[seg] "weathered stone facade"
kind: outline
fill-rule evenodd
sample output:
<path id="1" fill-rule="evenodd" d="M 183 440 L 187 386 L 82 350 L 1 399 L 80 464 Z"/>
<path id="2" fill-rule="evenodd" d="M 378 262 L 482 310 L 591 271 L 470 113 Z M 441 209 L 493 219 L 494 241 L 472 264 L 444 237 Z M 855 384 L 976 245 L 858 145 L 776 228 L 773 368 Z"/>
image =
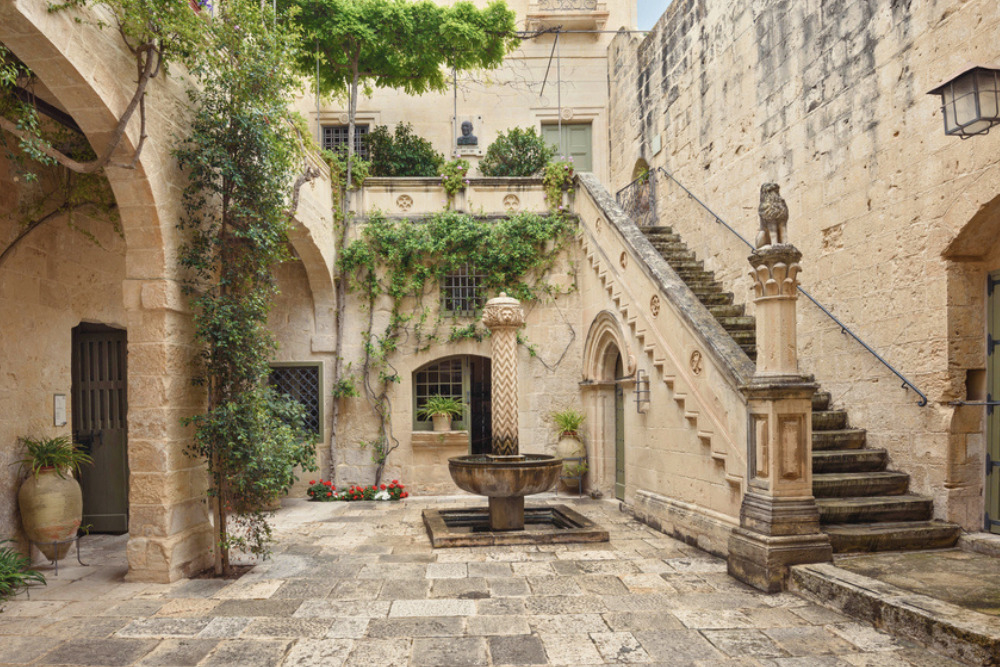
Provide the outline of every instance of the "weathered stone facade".
<path id="1" fill-rule="evenodd" d="M 868 429 L 871 444 L 888 449 L 894 467 L 910 473 L 916 491 L 935 496 L 935 513 L 975 530 L 983 525 L 983 407 L 950 407 L 948 401 L 978 398 L 965 389 L 981 383 L 985 361 L 986 272 L 995 268 L 1000 168 L 997 133 L 963 142 L 943 135 L 939 100 L 925 94 L 969 61 L 999 62 L 1000 8 L 993 2 L 725 2 L 721 0 L 675 0 L 648 37 L 618 36 L 610 49 L 613 186 L 622 187 L 633 178 L 636 163 L 664 168 L 748 239 L 754 235 L 756 190 L 765 179 L 780 183 L 796 221 L 794 239 L 809 264 L 801 284 L 930 397 L 923 408 L 892 374 L 813 305 L 804 302 L 798 311 L 801 366 L 832 392 L 834 403 L 850 408 L 853 425 Z M 655 174 L 659 224 L 670 224 L 739 299 L 752 307 L 744 266 L 746 247 L 662 174 Z"/>

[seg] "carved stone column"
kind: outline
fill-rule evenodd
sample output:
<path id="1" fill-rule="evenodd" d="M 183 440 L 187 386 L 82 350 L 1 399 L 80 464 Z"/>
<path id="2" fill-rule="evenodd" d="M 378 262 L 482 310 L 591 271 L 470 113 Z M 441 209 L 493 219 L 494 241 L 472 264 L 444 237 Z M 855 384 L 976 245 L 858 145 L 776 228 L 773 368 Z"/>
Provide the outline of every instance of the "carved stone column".
<path id="1" fill-rule="evenodd" d="M 489 300 L 484 308 L 482 322 L 491 332 L 492 358 L 491 362 L 492 384 L 492 459 L 519 458 L 518 418 L 517 331 L 525 324 L 525 312 L 519 301 L 502 293 L 499 297 Z M 489 496 L 490 525 L 496 530 L 519 530 L 524 528 L 524 496 L 504 497 Z"/>
<path id="2" fill-rule="evenodd" d="M 754 281 L 756 312 L 757 370 L 750 384 L 742 388 L 748 399 L 748 484 L 741 508 L 740 527 L 730 536 L 728 568 L 731 575 L 762 590 L 775 592 L 783 589 L 790 565 L 831 561 L 832 553 L 828 535 L 820 532 L 819 515 L 812 492 L 812 397 L 817 387 L 812 378 L 799 374 L 797 362 L 796 305 L 801 253 L 791 244 L 775 244 L 757 248 L 749 258 Z"/>

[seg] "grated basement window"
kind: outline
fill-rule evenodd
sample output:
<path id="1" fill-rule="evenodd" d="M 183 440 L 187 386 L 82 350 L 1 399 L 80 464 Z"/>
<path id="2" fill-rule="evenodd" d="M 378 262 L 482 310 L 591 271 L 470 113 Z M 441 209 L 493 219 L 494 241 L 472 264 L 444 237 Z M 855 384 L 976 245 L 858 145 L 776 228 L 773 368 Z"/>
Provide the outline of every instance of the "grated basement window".
<path id="1" fill-rule="evenodd" d="M 484 277 L 476 272 L 475 268 L 469 265 L 464 265 L 455 272 L 445 277 L 442 286 L 442 310 L 453 315 L 473 315 L 482 310 L 486 301 L 482 283 Z"/>
<path id="2" fill-rule="evenodd" d="M 322 134 L 323 142 L 323 148 L 333 152 L 342 151 L 346 152 L 346 148 L 348 140 L 349 126 L 345 125 L 324 125 Z M 355 154 L 360 158 L 365 160 L 369 159 L 367 142 L 363 141 L 369 130 L 369 125 L 355 125 Z"/>
<path id="3" fill-rule="evenodd" d="M 284 394 L 302 404 L 306 411 L 306 426 L 313 433 L 320 435 L 322 425 L 320 393 L 321 384 L 320 365 L 315 364 L 272 366 L 268 384 L 278 392 Z"/>

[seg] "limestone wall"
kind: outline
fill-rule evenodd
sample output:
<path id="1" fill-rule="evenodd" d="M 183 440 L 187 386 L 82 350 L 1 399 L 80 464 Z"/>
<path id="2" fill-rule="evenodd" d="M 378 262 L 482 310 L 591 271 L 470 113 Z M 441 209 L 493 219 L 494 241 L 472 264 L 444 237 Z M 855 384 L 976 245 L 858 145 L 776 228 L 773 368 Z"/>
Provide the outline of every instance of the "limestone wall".
<path id="1" fill-rule="evenodd" d="M 863 2 L 675 0 L 648 37 L 617 36 L 609 51 L 612 137 L 612 187 L 626 186 L 639 159 L 664 168 L 750 240 L 755 236 L 760 183 L 778 181 L 791 209 L 790 235 L 804 254 L 802 285 L 930 396 L 930 406 L 921 409 L 896 378 L 813 306 L 804 301 L 798 310 L 801 366 L 833 394 L 834 405 L 849 408 L 851 425 L 868 429 L 870 446 L 888 448 L 893 466 L 911 474 L 913 491 L 935 496 L 935 512 L 972 528 L 981 525 L 982 439 L 976 417 L 957 415 L 945 402 L 966 397 L 966 371 L 985 368 L 983 329 L 984 271 L 996 234 L 979 237 L 974 267 L 961 252 L 947 262 L 941 254 L 982 208 L 1000 194 L 999 134 L 962 141 L 944 136 L 938 100 L 924 94 L 970 61 L 1000 64 L 1000 6 L 990 0 L 872 3 Z M 746 248 L 668 179 L 656 179 L 661 224 L 671 224 L 740 299 L 747 303 Z"/>

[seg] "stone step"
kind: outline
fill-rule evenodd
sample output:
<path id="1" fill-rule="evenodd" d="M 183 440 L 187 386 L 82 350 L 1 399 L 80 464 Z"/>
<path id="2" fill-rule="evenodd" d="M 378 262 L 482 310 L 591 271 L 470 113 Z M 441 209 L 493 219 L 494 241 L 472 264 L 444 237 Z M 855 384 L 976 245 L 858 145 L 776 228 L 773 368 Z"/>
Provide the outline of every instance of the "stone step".
<path id="1" fill-rule="evenodd" d="M 817 450 L 813 452 L 812 463 L 812 469 L 814 473 L 854 472 L 870 472 L 884 470 L 887 462 L 887 451 L 883 449 L 837 449 L 833 450 Z"/>
<path id="2" fill-rule="evenodd" d="M 825 410 L 823 411 L 813 411 L 812 418 L 812 426 L 814 431 L 842 430 L 847 428 L 847 412 L 842 410 Z"/>
<path id="3" fill-rule="evenodd" d="M 693 259 L 672 259 L 667 257 L 668 264 L 677 272 L 704 273 L 704 264 L 702 261 Z"/>
<path id="4" fill-rule="evenodd" d="M 932 518 L 932 498 L 913 495 L 896 495 L 832 498 L 822 498 L 816 500 L 821 522 L 834 524 L 912 521 L 924 521 Z"/>
<path id="5" fill-rule="evenodd" d="M 707 308 L 712 315 L 717 318 L 728 317 L 740 317 L 744 315 L 745 310 L 743 305 L 737 304 L 731 305 L 717 305 L 707 306 Z"/>
<path id="6" fill-rule="evenodd" d="M 745 330 L 730 330 L 726 330 L 736 343 L 741 346 L 748 345 L 746 346 L 755 345 L 756 341 L 756 333 L 752 330 L 747 331 Z"/>
<path id="7" fill-rule="evenodd" d="M 665 236 L 664 238 L 650 239 L 651 245 L 665 255 L 672 253 L 684 253 L 691 252 L 694 254 L 684 242 L 680 240 L 667 240 Z"/>
<path id="8" fill-rule="evenodd" d="M 956 524 L 940 521 L 904 521 L 898 522 L 863 523 L 853 524 L 824 524 L 821 529 L 830 536 L 834 552 L 839 553 L 911 550 L 920 549 L 947 548 L 953 547 L 961 533 L 961 528 Z"/>
<path id="9" fill-rule="evenodd" d="M 692 292 L 698 295 L 710 295 L 724 293 L 721 284 L 714 282 L 698 282 L 694 283 L 687 283 Z"/>
<path id="10" fill-rule="evenodd" d="M 683 241 L 679 235 L 671 232 L 661 232 L 663 233 L 646 234 L 651 243 L 683 243 Z"/>
<path id="11" fill-rule="evenodd" d="M 819 391 L 813 395 L 812 402 L 812 411 L 828 411 L 831 400 L 831 393 Z"/>
<path id="12" fill-rule="evenodd" d="M 668 226 L 656 225 L 651 225 L 643 228 L 644 233 L 648 235 L 653 234 L 668 233 L 672 233 L 672 227 Z"/>
<path id="13" fill-rule="evenodd" d="M 853 497 L 877 495 L 901 495 L 907 492 L 909 484 L 909 476 L 904 473 L 888 471 L 879 472 L 833 473 L 813 474 L 813 495 L 817 498 L 844 497 Z"/>
<path id="14" fill-rule="evenodd" d="M 831 563 L 794 565 L 790 569 L 789 590 L 815 603 L 838 610 L 866 622 L 872 623 L 888 632 L 919 643 L 952 659 L 928 657 L 926 664 L 954 664 L 955 660 L 967 665 L 1000 666 L 1000 627 L 996 616 L 984 614 L 853 572 Z"/>
<path id="15" fill-rule="evenodd" d="M 733 294 L 728 292 L 720 292 L 704 292 L 700 294 L 696 292 L 695 293 L 701 303 L 707 306 L 716 305 L 732 305 L 733 301 Z"/>
<path id="16" fill-rule="evenodd" d="M 688 285 L 699 283 L 717 283 L 712 272 L 683 270 L 677 271 L 674 272 Z"/>
<path id="17" fill-rule="evenodd" d="M 755 318 L 751 316 L 725 317 L 716 316 L 716 318 L 722 326 L 728 330 L 751 330 L 755 331 L 756 327 L 755 322 Z"/>
<path id="18" fill-rule="evenodd" d="M 814 426 L 812 441 L 814 453 L 816 451 L 842 449 L 856 449 L 863 448 L 866 443 L 866 430 L 853 428 L 846 429 L 822 431 L 816 431 Z"/>

